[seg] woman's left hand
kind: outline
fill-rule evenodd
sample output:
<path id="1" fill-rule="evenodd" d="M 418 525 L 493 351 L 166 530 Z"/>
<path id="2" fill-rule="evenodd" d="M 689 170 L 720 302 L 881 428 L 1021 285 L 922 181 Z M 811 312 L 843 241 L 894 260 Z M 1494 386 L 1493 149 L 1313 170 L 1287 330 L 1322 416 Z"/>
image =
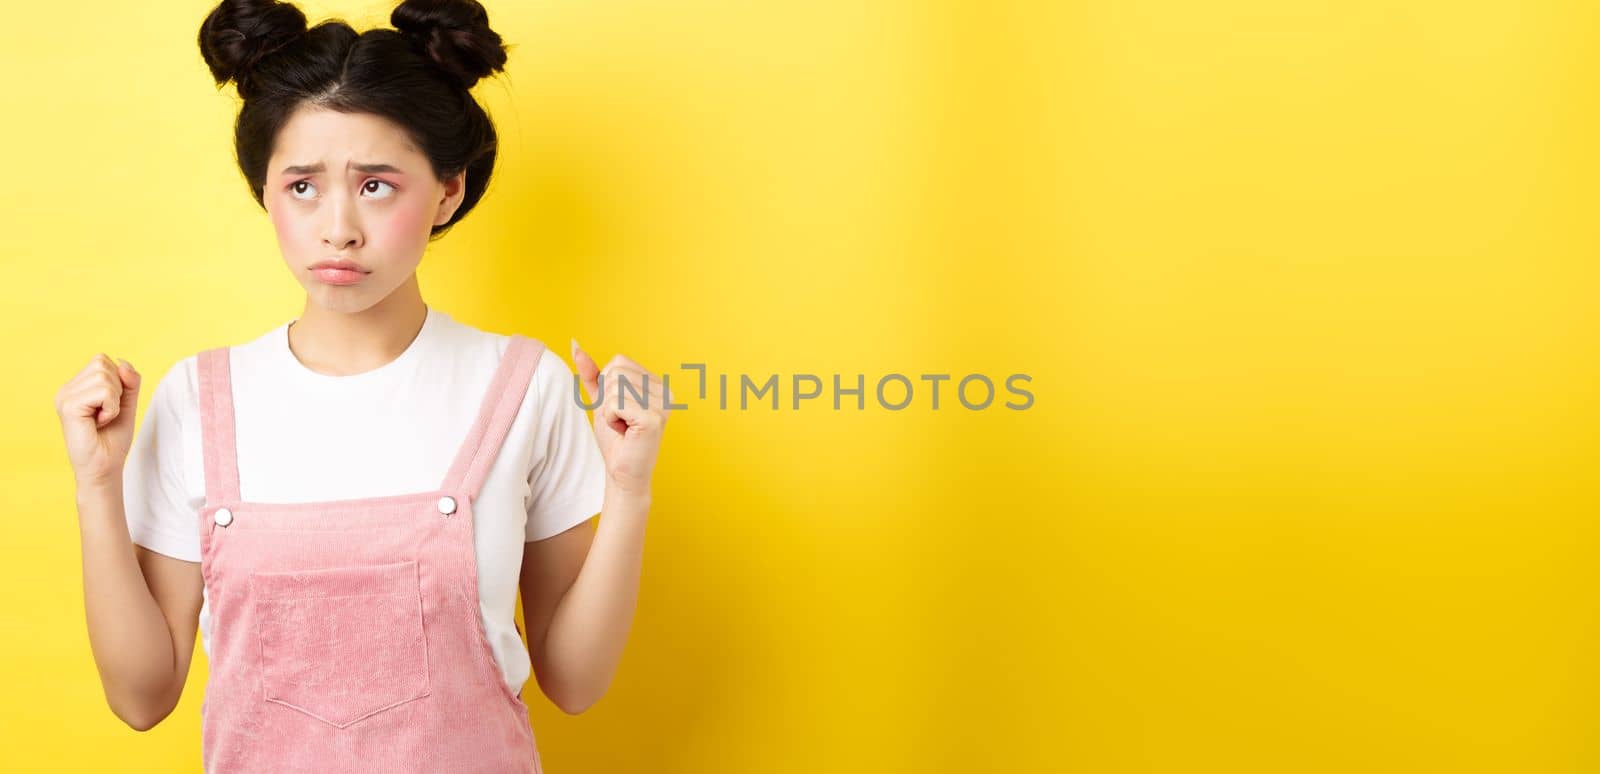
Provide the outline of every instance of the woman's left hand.
<path id="1" fill-rule="evenodd" d="M 593 427 L 606 465 L 609 486 L 626 495 L 649 498 L 650 484 L 672 396 L 660 376 L 648 371 L 630 358 L 617 353 L 602 369 L 573 339 L 572 355 L 576 370 L 590 403 L 601 396 L 600 405 L 594 409 Z M 634 393 L 644 396 L 642 403 Z M 624 379 L 629 387 L 622 389 Z"/>

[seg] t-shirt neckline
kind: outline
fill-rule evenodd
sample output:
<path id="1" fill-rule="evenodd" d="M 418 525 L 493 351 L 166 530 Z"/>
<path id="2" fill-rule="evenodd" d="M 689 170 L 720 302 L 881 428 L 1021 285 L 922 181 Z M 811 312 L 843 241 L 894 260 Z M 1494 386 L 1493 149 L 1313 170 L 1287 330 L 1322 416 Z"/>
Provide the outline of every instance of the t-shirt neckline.
<path id="1" fill-rule="evenodd" d="M 288 328 L 300 318 L 282 323 L 273 337 L 273 348 L 287 369 L 303 380 L 321 383 L 326 386 L 350 386 L 382 378 L 405 367 L 411 361 L 416 359 L 437 326 L 440 313 L 431 306 L 426 306 L 425 319 L 418 333 L 406 348 L 396 357 L 383 365 L 355 374 L 333 375 L 317 372 L 300 361 L 289 346 Z"/>

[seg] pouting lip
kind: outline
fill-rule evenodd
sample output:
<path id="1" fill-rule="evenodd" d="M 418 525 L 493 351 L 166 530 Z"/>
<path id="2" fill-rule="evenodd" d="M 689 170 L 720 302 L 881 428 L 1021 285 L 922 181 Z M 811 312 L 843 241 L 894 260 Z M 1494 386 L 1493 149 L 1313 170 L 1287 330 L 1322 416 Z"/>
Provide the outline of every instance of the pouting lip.
<path id="1" fill-rule="evenodd" d="M 329 259 L 314 264 L 310 267 L 312 271 L 327 268 L 353 270 L 365 273 L 370 273 L 367 269 L 352 261 L 340 259 Z"/>

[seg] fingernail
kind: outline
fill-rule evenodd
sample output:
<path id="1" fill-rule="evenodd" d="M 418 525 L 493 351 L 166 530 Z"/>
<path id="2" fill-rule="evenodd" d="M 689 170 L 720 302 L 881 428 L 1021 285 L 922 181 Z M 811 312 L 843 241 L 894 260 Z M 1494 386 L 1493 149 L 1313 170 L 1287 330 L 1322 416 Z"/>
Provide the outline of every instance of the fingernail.
<path id="1" fill-rule="evenodd" d="M 580 347 L 574 336 L 571 340 L 572 352 L 574 358 L 575 358 Z"/>

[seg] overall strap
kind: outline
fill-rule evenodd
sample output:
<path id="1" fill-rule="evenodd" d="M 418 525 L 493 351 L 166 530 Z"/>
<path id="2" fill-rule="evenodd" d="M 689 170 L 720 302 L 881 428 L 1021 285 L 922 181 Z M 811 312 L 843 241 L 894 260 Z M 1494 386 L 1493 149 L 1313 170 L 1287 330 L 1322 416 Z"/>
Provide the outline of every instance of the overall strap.
<path id="1" fill-rule="evenodd" d="M 219 347 L 200 352 L 197 359 L 198 385 L 201 419 L 203 460 L 206 500 L 211 503 L 238 501 L 240 493 L 233 397 L 231 383 L 229 347 Z"/>
<path id="2" fill-rule="evenodd" d="M 529 389 L 532 375 L 546 348 L 540 341 L 517 334 L 512 334 L 506 351 L 502 357 L 482 402 L 476 419 L 447 474 L 442 489 L 464 491 L 469 498 L 475 500 Z"/>

